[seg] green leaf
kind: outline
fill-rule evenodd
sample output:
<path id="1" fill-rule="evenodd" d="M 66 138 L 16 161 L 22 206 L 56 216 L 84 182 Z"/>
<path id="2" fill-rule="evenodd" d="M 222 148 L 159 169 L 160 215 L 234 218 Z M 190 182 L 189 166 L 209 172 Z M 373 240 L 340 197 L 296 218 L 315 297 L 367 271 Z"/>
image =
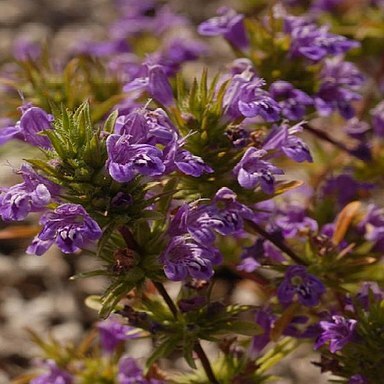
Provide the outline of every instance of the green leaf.
<path id="1" fill-rule="evenodd" d="M 103 129 L 104 131 L 109 133 L 113 133 L 116 121 L 119 113 L 118 110 L 116 110 L 110 114 L 105 122 Z"/>
<path id="2" fill-rule="evenodd" d="M 154 351 L 147 360 L 146 363 L 146 368 L 149 369 L 158 359 L 166 357 L 174 350 L 175 350 L 177 346 L 180 339 L 179 335 L 175 335 L 168 338 L 162 342 L 159 346 L 155 347 Z"/>

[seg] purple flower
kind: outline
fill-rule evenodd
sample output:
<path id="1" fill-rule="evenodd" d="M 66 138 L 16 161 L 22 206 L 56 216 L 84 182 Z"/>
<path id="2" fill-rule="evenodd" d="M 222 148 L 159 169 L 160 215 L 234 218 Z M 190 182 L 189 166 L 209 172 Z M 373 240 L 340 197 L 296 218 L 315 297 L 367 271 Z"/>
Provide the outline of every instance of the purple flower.
<path id="1" fill-rule="evenodd" d="M 283 304 L 290 304 L 296 295 L 300 304 L 311 307 L 318 304 L 321 296 L 325 292 L 325 288 L 321 281 L 314 276 L 308 273 L 304 266 L 290 266 L 287 270 L 283 281 L 278 288 L 277 294 L 279 301 Z"/>
<path id="2" fill-rule="evenodd" d="M 87 243 L 92 240 L 96 240 L 100 237 L 102 232 L 97 222 L 92 219 L 81 205 L 75 204 L 67 203 L 59 206 L 53 211 L 48 212 L 41 217 L 40 222 L 44 226 L 40 233 L 35 237 L 32 243 L 27 249 L 27 253 L 31 254 L 35 254 L 39 256 L 46 252 L 55 241 L 61 251 L 65 253 L 73 253 L 81 248 Z"/>
<path id="3" fill-rule="evenodd" d="M 147 64 L 144 68 L 145 75 L 142 77 L 137 77 L 132 81 L 126 84 L 123 88 L 124 92 L 137 91 L 145 91 L 158 102 L 165 106 L 169 106 L 173 104 L 174 100 L 172 88 L 167 77 L 163 68 L 161 65 L 153 65 Z"/>
<path id="4" fill-rule="evenodd" d="M 275 222 L 278 227 L 283 231 L 283 236 L 290 238 L 294 237 L 302 233 L 308 233 L 308 231 L 315 232 L 319 229 L 316 221 L 306 215 L 305 210 L 301 207 L 297 205 L 289 205 L 286 210 L 279 215 Z"/>
<path id="5" fill-rule="evenodd" d="M 209 280 L 213 274 L 212 264 L 217 258 L 216 250 L 212 248 L 207 248 L 202 245 L 197 243 L 190 236 L 177 236 L 172 237 L 167 247 L 161 256 L 161 259 L 164 264 L 164 271 L 167 277 L 168 278 L 173 281 L 180 281 L 185 279 L 188 277 L 205 280 Z"/>
<path id="6" fill-rule="evenodd" d="M 21 107 L 22 115 L 19 121 L 13 126 L 5 128 L 0 131 L 0 145 L 11 139 L 15 138 L 23 140 L 33 145 L 47 149 L 51 148 L 51 144 L 48 138 L 40 134 L 44 131 L 52 129 L 52 125 L 53 117 L 40 108 L 31 106 L 31 103 Z"/>
<path id="7" fill-rule="evenodd" d="M 185 144 L 185 138 L 179 140 L 177 134 L 174 134 L 174 138 L 164 149 L 164 163 L 167 169 L 167 172 L 171 172 L 177 170 L 187 175 L 195 177 L 199 177 L 204 173 L 212 173 L 215 171 L 206 164 L 201 157 L 194 155 L 181 147 Z"/>
<path id="8" fill-rule="evenodd" d="M 331 12 L 337 10 L 340 5 L 341 3 L 342 5 L 343 0 L 315 0 L 312 5 L 312 9 L 317 10 L 328 12 Z"/>
<path id="9" fill-rule="evenodd" d="M 384 101 L 381 101 L 375 108 L 371 110 L 372 121 L 372 125 L 375 133 L 378 137 L 384 137 Z"/>
<path id="10" fill-rule="evenodd" d="M 30 212 L 37 212 L 43 210 L 51 201 L 52 197 L 59 192 L 59 187 L 42 176 L 38 175 L 29 165 L 23 165 L 18 173 L 23 177 L 24 182 L 13 186 L 9 188 L 0 188 L 0 215 L 4 221 L 20 221 L 25 219 Z"/>
<path id="11" fill-rule="evenodd" d="M 360 100 L 361 96 L 355 91 L 359 90 L 364 81 L 364 77 L 354 64 L 343 61 L 339 58 L 325 60 L 324 67 L 320 73 L 321 81 L 320 88 L 315 98 L 315 105 L 320 115 L 325 116 L 331 115 L 330 114 L 337 109 L 344 118 L 349 119 L 353 117 L 355 113 L 351 103 L 354 101 Z"/>
<path id="12" fill-rule="evenodd" d="M 31 380 L 30 384 L 73 384 L 73 377 L 67 372 L 59 368 L 53 360 L 49 360 L 43 365 L 50 370 L 46 373 Z"/>
<path id="13" fill-rule="evenodd" d="M 332 321 L 321 321 L 320 325 L 323 331 L 316 341 L 315 348 L 317 349 L 329 341 L 329 350 L 334 353 L 342 349 L 347 343 L 351 341 L 357 324 L 357 321 L 353 319 L 348 319 L 338 315 L 332 316 Z"/>
<path id="14" fill-rule="evenodd" d="M 227 7 L 221 7 L 217 12 L 218 16 L 209 19 L 198 26 L 198 31 L 201 35 L 208 36 L 224 36 L 226 40 L 235 47 L 239 49 L 243 49 L 247 48 L 249 44 L 244 25 L 244 15 L 235 13 L 237 12 L 232 9 Z"/>
<path id="15" fill-rule="evenodd" d="M 119 182 L 129 182 L 138 174 L 146 176 L 155 176 L 163 174 L 165 167 L 163 163 L 161 150 L 160 150 L 154 146 L 145 144 L 131 144 L 131 135 L 121 135 L 113 134 L 108 137 L 107 142 L 108 161 L 106 165 L 111 176 L 115 180 Z"/>
<path id="16" fill-rule="evenodd" d="M 269 93 L 261 88 L 265 83 L 265 81 L 255 76 L 249 67 L 245 71 L 234 76 L 224 96 L 223 103 L 225 114 L 229 117 L 233 119 L 241 117 L 246 117 L 250 118 L 259 116 L 269 123 L 279 119 L 280 109 L 278 104 L 269 94 Z"/>
<path id="17" fill-rule="evenodd" d="M 16 59 L 20 61 L 26 61 L 30 60 L 35 61 L 40 57 L 42 50 L 41 45 L 36 41 L 31 40 L 24 38 L 17 39 L 12 48 L 13 54 Z"/>
<path id="18" fill-rule="evenodd" d="M 346 52 L 351 49 L 359 46 L 358 42 L 350 40 L 343 36 L 333 34 L 328 32 L 329 28 L 326 26 L 319 27 L 316 25 L 309 22 L 305 19 L 297 16 L 297 20 L 286 22 L 285 29 L 291 36 L 291 43 L 290 52 L 293 57 L 302 56 L 313 61 L 318 61 L 329 55 L 338 55 Z M 293 16 L 292 19 L 296 19 Z"/>
<path id="19" fill-rule="evenodd" d="M 301 139 L 295 136 L 298 133 L 303 132 L 302 123 L 297 124 L 291 127 L 284 123 L 280 126 L 275 126 L 268 135 L 265 140 L 263 146 L 263 150 L 273 150 L 282 151 L 285 155 L 294 160 L 298 162 L 308 161 L 309 162 L 313 162 L 313 160 L 308 147 Z"/>
<path id="20" fill-rule="evenodd" d="M 380 208 L 373 204 L 370 204 L 368 207 L 367 212 L 365 216 L 358 225 L 358 227 L 364 234 L 365 239 L 369 241 L 375 242 L 375 249 L 381 251 L 384 249 L 384 209 Z"/>
<path id="21" fill-rule="evenodd" d="M 336 197 L 338 202 L 340 206 L 344 206 L 348 203 L 363 196 L 369 192 L 370 190 L 374 188 L 374 183 L 366 183 L 360 182 L 354 179 L 351 175 L 345 173 L 335 176 L 331 177 L 326 180 L 322 189 L 322 195 L 326 198 L 332 195 Z"/>
<path id="22" fill-rule="evenodd" d="M 116 320 L 112 319 L 108 319 L 97 324 L 99 331 L 101 345 L 103 350 L 107 353 L 113 353 L 118 345 L 124 341 L 130 339 L 135 338 L 137 334 L 132 334 L 132 331 L 137 329 L 132 327 L 122 324 Z"/>
<path id="23" fill-rule="evenodd" d="M 270 333 L 272 329 L 275 318 L 272 313 L 270 309 L 262 308 L 256 312 L 255 321 L 264 331 L 262 334 L 254 336 L 250 347 L 249 354 L 250 358 L 253 359 L 257 358 L 259 354 L 266 346 L 270 341 Z"/>
<path id="24" fill-rule="evenodd" d="M 349 378 L 348 384 L 368 384 L 368 382 L 364 377 L 364 376 L 360 374 L 356 374 Z"/>
<path id="25" fill-rule="evenodd" d="M 283 81 L 277 81 L 272 83 L 269 90 L 271 97 L 276 101 L 277 101 L 281 109 L 281 112 L 283 116 L 290 120 L 300 120 L 304 115 L 306 111 L 307 107 L 313 104 L 312 98 L 302 91 L 293 87 L 289 82 Z"/>
<path id="26" fill-rule="evenodd" d="M 349 120 L 348 121 L 345 130 L 348 135 L 358 140 L 364 140 L 366 133 L 370 131 L 371 129 L 370 125 L 367 122 L 359 120 L 359 119 L 355 117 Z M 383 126 L 384 128 L 384 123 Z M 384 134 L 384 129 L 383 132 Z"/>
<path id="27" fill-rule="evenodd" d="M 117 376 L 117 380 L 119 384 L 161 384 L 165 383 L 161 380 L 148 378 L 148 380 L 144 375 L 143 370 L 140 368 L 135 359 L 127 356 L 123 356 L 119 362 L 119 370 Z"/>
<path id="28" fill-rule="evenodd" d="M 270 262 L 275 262 L 280 263 L 286 260 L 285 259 L 280 250 L 275 247 L 272 243 L 263 239 L 257 239 L 255 243 L 251 246 L 245 248 L 241 256 L 242 262 L 236 267 L 240 270 L 243 270 L 247 272 L 253 272 L 263 264 Z M 284 239 L 279 230 L 277 233 L 272 233 L 272 236 L 277 237 L 281 240 Z"/>
<path id="29" fill-rule="evenodd" d="M 265 150 L 258 150 L 253 147 L 247 149 L 247 150 L 238 164 L 234 167 L 234 172 L 240 185 L 247 189 L 251 189 L 259 185 L 260 185 L 264 192 L 270 194 L 274 192 L 274 185 L 275 179 L 273 175 L 278 174 L 283 174 L 284 172 L 270 163 L 260 159 L 267 154 Z"/>

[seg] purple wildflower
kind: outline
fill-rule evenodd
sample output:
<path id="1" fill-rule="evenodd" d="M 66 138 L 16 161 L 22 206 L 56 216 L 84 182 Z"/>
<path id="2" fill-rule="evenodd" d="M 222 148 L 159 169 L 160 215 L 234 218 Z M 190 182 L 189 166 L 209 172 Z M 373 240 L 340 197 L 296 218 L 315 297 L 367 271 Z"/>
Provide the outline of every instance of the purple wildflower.
<path id="1" fill-rule="evenodd" d="M 112 319 L 108 319 L 97 324 L 99 331 L 100 336 L 100 340 L 103 351 L 110 354 L 114 352 L 117 346 L 126 340 L 131 339 L 136 337 L 136 334 L 132 333 L 133 330 L 137 330 L 135 328 L 122 324 L 116 320 Z"/>
<path id="2" fill-rule="evenodd" d="M 316 62 L 324 58 L 329 55 L 335 56 L 346 52 L 351 49 L 359 46 L 358 42 L 350 40 L 343 36 L 329 33 L 329 28 L 326 26 L 319 27 L 303 18 L 297 16 L 297 20 L 286 22 L 285 29 L 291 36 L 291 45 L 290 49 L 291 55 L 295 57 L 302 56 Z M 293 16 L 292 19 L 296 19 Z"/>
<path id="3" fill-rule="evenodd" d="M 24 220 L 29 213 L 41 211 L 51 202 L 52 197 L 59 192 L 59 187 L 42 176 L 38 175 L 29 165 L 23 165 L 18 173 L 23 177 L 24 182 L 13 186 L 9 188 L 0 188 L 0 215 L 3 220 L 8 221 L 19 221 Z"/>
<path id="4" fill-rule="evenodd" d="M 321 81 L 320 88 L 315 98 L 315 105 L 320 115 L 328 116 L 337 109 L 344 118 L 349 119 L 353 117 L 355 112 L 351 104 L 354 101 L 360 100 L 361 96 L 355 91 L 359 90 L 364 81 L 364 77 L 354 64 L 343 61 L 339 58 L 325 60 L 324 67 L 320 74 Z"/>
<path id="5" fill-rule="evenodd" d="M 36 41 L 24 38 L 18 38 L 15 42 L 12 48 L 13 54 L 16 59 L 20 61 L 29 61 L 27 60 L 36 61 L 40 57 L 42 50 L 41 45 Z"/>
<path id="6" fill-rule="evenodd" d="M 144 68 L 145 75 L 142 77 L 137 77 L 132 81 L 126 84 L 123 88 L 124 92 L 137 91 L 145 91 L 158 102 L 165 106 L 169 106 L 173 104 L 174 100 L 172 88 L 167 77 L 163 67 L 160 65 L 155 64 L 155 65 L 146 64 Z"/>
<path id="7" fill-rule="evenodd" d="M 283 174 L 282 170 L 276 167 L 267 161 L 260 159 L 267 154 L 265 150 L 258 150 L 252 147 L 247 149 L 247 150 L 238 164 L 234 167 L 234 172 L 240 185 L 247 189 L 251 189 L 259 185 L 260 185 L 264 192 L 270 194 L 274 192 L 274 183 L 275 181 L 274 174 Z"/>
<path id="8" fill-rule="evenodd" d="M 73 377 L 67 372 L 58 367 L 53 360 L 49 360 L 45 362 L 44 366 L 49 369 L 49 372 L 43 374 L 31 380 L 30 384 L 73 384 Z"/>
<path id="9" fill-rule="evenodd" d="M 276 101 L 271 97 L 269 93 L 260 87 L 266 85 L 264 80 L 254 76 L 252 68 L 248 68 L 240 74 L 234 75 L 230 84 L 224 96 L 223 103 L 225 114 L 234 119 L 241 117 L 256 117 L 258 116 L 269 122 L 277 121 L 279 119 L 280 107 Z"/>
<path id="10" fill-rule="evenodd" d="M 35 237 L 32 243 L 27 249 L 27 253 L 31 254 L 35 254 L 39 256 L 46 252 L 55 242 L 62 252 L 67 253 L 73 253 L 81 248 L 89 241 L 96 240 L 100 237 L 102 232 L 97 222 L 92 219 L 81 205 L 75 204 L 68 203 L 58 206 L 54 211 L 48 212 L 41 217 L 40 222 L 44 226 L 40 233 Z"/>
<path id="11" fill-rule="evenodd" d="M 247 48 L 249 43 L 244 26 L 244 15 L 235 13 L 237 12 L 232 9 L 227 7 L 222 7 L 217 11 L 218 15 L 202 23 L 198 27 L 198 31 L 201 35 L 208 36 L 218 36 L 222 35 L 230 44 L 239 49 L 243 49 Z"/>
<path id="12" fill-rule="evenodd" d="M 107 140 L 107 148 L 108 156 L 107 167 L 110 174 L 113 179 L 119 182 L 129 182 L 138 174 L 146 176 L 155 176 L 163 174 L 165 167 L 162 160 L 162 152 L 154 146 L 145 144 L 131 144 L 131 135 L 123 135 L 111 134 Z"/>
<path id="13" fill-rule="evenodd" d="M 163 384 L 163 381 L 161 380 L 149 378 L 147 379 L 144 375 L 143 370 L 140 368 L 135 359 L 127 356 L 123 356 L 119 362 L 119 372 L 118 370 L 117 380 L 119 384 Z"/>
<path id="14" fill-rule="evenodd" d="M 356 180 L 348 173 L 344 173 L 336 176 L 331 177 L 326 180 L 322 189 L 322 194 L 325 198 L 333 195 L 337 197 L 337 200 L 340 206 L 344 206 L 348 203 L 363 196 L 367 193 L 374 188 L 374 184 L 370 183 L 360 182 Z"/>
<path id="15" fill-rule="evenodd" d="M 281 112 L 284 117 L 290 120 L 300 120 L 304 115 L 306 111 L 307 107 L 313 104 L 312 98 L 302 91 L 293 87 L 289 82 L 283 81 L 277 81 L 271 84 L 269 91 L 272 98 L 277 101 L 281 109 Z"/>
<path id="16" fill-rule="evenodd" d="M 384 247 L 384 209 L 380 208 L 373 204 L 370 204 L 368 207 L 367 212 L 365 216 L 358 225 L 358 228 L 364 232 L 364 236 L 366 240 L 370 241 L 375 242 L 375 250 L 382 250 Z"/>
<path id="17" fill-rule="evenodd" d="M 348 135 L 358 140 L 364 140 L 366 133 L 370 131 L 371 129 L 370 125 L 367 122 L 359 120 L 359 119 L 355 117 L 349 120 L 348 121 L 345 130 Z M 384 127 L 384 122 L 383 124 L 383 129 Z M 384 128 L 383 130 L 383 135 L 384 133 Z"/>
<path id="18" fill-rule="evenodd" d="M 287 270 L 283 281 L 278 288 L 277 294 L 279 301 L 283 304 L 290 304 L 293 300 L 295 295 L 296 295 L 300 304 L 310 307 L 318 304 L 321 296 L 325 292 L 325 288 L 321 281 L 314 276 L 308 273 L 304 266 L 290 266 Z"/>
<path id="19" fill-rule="evenodd" d="M 382 101 L 371 111 L 372 119 L 372 124 L 375 134 L 379 137 L 384 137 L 384 101 Z"/>
<path id="20" fill-rule="evenodd" d="M 347 343 L 351 341 L 357 324 L 357 321 L 353 319 L 348 319 L 338 315 L 332 316 L 332 321 L 321 321 L 320 325 L 323 331 L 316 341 L 315 348 L 317 349 L 329 341 L 329 350 L 334 353 L 342 349 Z"/>
<path id="21" fill-rule="evenodd" d="M 303 129 L 302 127 L 302 123 L 297 124 L 291 127 L 284 123 L 280 126 L 275 126 L 268 135 L 265 140 L 263 145 L 263 149 L 266 150 L 282 151 L 285 155 L 294 160 L 298 162 L 309 161 L 307 162 L 312 162 L 313 160 L 308 147 L 305 142 L 296 136 L 297 133 L 301 133 Z"/>
<path id="22" fill-rule="evenodd" d="M 306 215 L 305 210 L 301 207 L 297 205 L 290 205 L 278 216 L 276 220 L 276 224 L 282 231 L 284 237 L 291 238 L 296 236 L 302 233 L 307 233 L 308 231 L 315 232 L 319 229 L 316 221 Z"/>
<path id="23" fill-rule="evenodd" d="M 190 277 L 198 279 L 209 280 L 212 276 L 214 272 L 212 266 L 213 261 L 217 260 L 216 250 L 212 248 L 207 248 L 202 245 L 197 243 L 190 236 L 175 236 L 170 241 L 161 258 L 164 264 L 164 271 L 167 277 L 168 278 L 173 281 L 180 281 Z"/>
<path id="24" fill-rule="evenodd" d="M 23 140 L 33 145 L 47 149 L 51 148 L 51 144 L 48 138 L 41 135 L 41 132 L 52 129 L 52 125 L 53 117 L 45 112 L 43 109 L 28 104 L 19 108 L 21 109 L 22 115 L 19 121 L 13 126 L 5 128 L 0 131 L 0 143 L 2 144 L 9 140 L 14 138 Z"/>
<path id="25" fill-rule="evenodd" d="M 254 336 L 251 343 L 249 353 L 250 359 L 255 359 L 259 354 L 267 345 L 270 341 L 270 333 L 272 329 L 275 318 L 272 313 L 270 309 L 262 308 L 257 311 L 255 318 L 255 322 L 265 331 L 262 334 Z"/>
<path id="26" fill-rule="evenodd" d="M 349 378 L 348 384 L 368 384 L 368 382 L 364 377 L 364 376 L 360 374 L 356 374 Z"/>
<path id="27" fill-rule="evenodd" d="M 164 163 L 168 172 L 171 172 L 175 170 L 178 170 L 183 173 L 190 176 L 197 177 L 201 176 L 204 173 L 212 173 L 215 171 L 206 164 L 201 157 L 194 155 L 181 147 L 185 144 L 185 139 L 177 139 L 177 134 L 174 134 L 174 138 L 164 149 Z"/>
<path id="28" fill-rule="evenodd" d="M 271 262 L 282 263 L 285 259 L 280 250 L 270 242 L 263 239 L 257 239 L 255 243 L 251 246 L 245 248 L 241 256 L 242 262 L 236 267 L 240 270 L 243 270 L 247 272 L 253 272 L 262 265 Z M 280 231 L 271 234 L 283 241 L 283 237 Z"/>

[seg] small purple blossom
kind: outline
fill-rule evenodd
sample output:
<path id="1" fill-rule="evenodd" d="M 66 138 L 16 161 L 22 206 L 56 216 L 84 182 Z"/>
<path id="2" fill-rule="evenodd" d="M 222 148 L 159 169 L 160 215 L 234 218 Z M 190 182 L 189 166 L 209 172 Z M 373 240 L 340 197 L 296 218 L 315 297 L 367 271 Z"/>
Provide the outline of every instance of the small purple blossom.
<path id="1" fill-rule="evenodd" d="M 102 321 L 97 324 L 98 330 L 99 328 L 100 341 L 103 351 L 110 354 L 114 352 L 117 346 L 126 340 L 134 338 L 137 336 L 135 333 L 131 333 L 136 329 L 127 325 L 123 325 L 118 321 L 114 319 L 107 319 L 109 320 Z"/>
<path id="2" fill-rule="evenodd" d="M 281 109 L 281 114 L 286 118 L 290 120 L 298 120 L 302 119 L 306 112 L 306 109 L 313 104 L 312 98 L 302 91 L 293 87 L 293 85 L 288 82 L 284 81 L 277 81 L 272 83 L 269 90 L 271 97 L 276 101 L 277 101 Z"/>
<path id="3" fill-rule="evenodd" d="M 20 221 L 25 219 L 30 212 L 36 212 L 44 210 L 47 205 L 51 202 L 53 196 L 59 192 L 59 187 L 34 171 L 31 166 L 24 164 L 18 172 L 23 177 L 24 182 L 13 186 L 9 188 L 0 188 L 0 216 L 5 221 Z"/>
<path id="4" fill-rule="evenodd" d="M 315 347 L 317 349 L 329 341 L 329 350 L 334 353 L 340 350 L 347 344 L 351 341 L 357 324 L 357 321 L 353 319 L 348 319 L 338 315 L 333 315 L 331 321 L 321 321 L 320 325 L 323 331 L 319 337 L 316 342 Z"/>
<path id="5" fill-rule="evenodd" d="M 375 108 L 371 110 L 372 122 L 373 129 L 375 133 L 378 137 L 384 137 L 384 101 L 381 101 Z"/>
<path id="6" fill-rule="evenodd" d="M 43 374 L 31 380 L 30 384 L 72 384 L 74 381 L 72 376 L 67 372 L 58 367 L 53 360 L 47 360 L 44 365 L 50 371 Z"/>
<path id="7" fill-rule="evenodd" d="M 284 237 L 291 238 L 301 234 L 301 233 L 314 232 L 318 231 L 318 225 L 316 221 L 306 215 L 305 210 L 301 206 L 297 205 L 289 205 L 276 219 L 275 223 L 282 231 Z"/>
<path id="8" fill-rule="evenodd" d="M 305 142 L 296 136 L 297 133 L 301 133 L 303 129 L 302 127 L 302 123 L 297 124 L 291 127 L 284 123 L 280 126 L 275 126 L 268 135 L 265 140 L 263 146 L 263 150 L 269 150 L 282 151 L 285 155 L 294 160 L 298 162 L 308 161 L 309 162 L 313 162 L 313 160 L 308 147 Z"/>
<path id="9" fill-rule="evenodd" d="M 174 102 L 173 91 L 166 74 L 162 66 L 155 64 L 156 65 L 147 64 L 144 69 L 145 75 L 142 77 L 137 77 L 132 81 L 126 84 L 123 88 L 124 92 L 137 91 L 141 92 L 145 91 L 158 102 L 165 106 L 171 106 Z"/>
<path id="10" fill-rule="evenodd" d="M 108 137 L 107 142 L 108 161 L 106 165 L 111 176 L 115 180 L 119 182 L 129 182 L 138 174 L 146 176 L 157 176 L 162 174 L 165 170 L 165 166 L 162 159 L 162 151 L 155 146 L 144 144 L 131 144 L 131 135 L 121 135 L 113 134 Z"/>
<path id="11" fill-rule="evenodd" d="M 321 116 L 328 116 L 337 109 L 345 119 L 353 118 L 355 113 L 351 103 L 361 99 L 361 95 L 357 92 L 361 87 L 364 81 L 364 77 L 354 64 L 343 61 L 338 57 L 335 58 L 325 60 L 323 69 L 320 74 L 320 88 L 315 98 L 315 106 Z"/>
<path id="12" fill-rule="evenodd" d="M 42 230 L 34 239 L 32 243 L 27 249 L 27 253 L 31 254 L 35 254 L 39 256 L 46 252 L 55 242 L 61 251 L 65 253 L 73 253 L 80 249 L 90 241 L 96 240 L 101 237 L 102 232 L 97 222 L 92 219 L 81 205 L 75 204 L 67 203 L 59 206 L 53 211 L 47 212 L 41 217 L 40 222 L 43 226 Z"/>
<path id="13" fill-rule="evenodd" d="M 349 378 L 348 384 L 368 384 L 368 382 L 364 377 L 364 376 L 360 374 L 356 374 Z"/>
<path id="14" fill-rule="evenodd" d="M 209 280 L 214 273 L 212 265 L 213 261 L 217 260 L 216 250 L 212 248 L 207 248 L 202 245 L 197 243 L 190 236 L 176 236 L 171 239 L 167 247 L 161 256 L 161 259 L 164 264 L 164 271 L 167 277 L 168 278 L 173 281 L 180 281 L 190 277 L 198 279 Z"/>
<path id="15" fill-rule="evenodd" d="M 226 7 L 221 7 L 217 12 L 218 16 L 209 19 L 198 26 L 198 31 L 201 35 L 208 36 L 222 36 L 235 47 L 239 49 L 246 49 L 249 44 L 244 25 L 244 15 L 236 13 L 233 9 Z"/>
<path id="16" fill-rule="evenodd" d="M 145 378 L 143 371 L 139 366 L 135 359 L 127 356 L 123 356 L 119 362 L 119 369 L 117 377 L 118 384 L 161 384 L 165 383 L 161 380 L 149 378 Z"/>
<path id="17" fill-rule="evenodd" d="M 329 28 L 325 26 L 318 27 L 318 26 L 301 17 L 291 17 L 291 20 L 285 24 L 285 31 L 290 34 L 291 42 L 290 52 L 293 57 L 302 56 L 308 59 L 316 62 L 328 56 L 335 56 L 346 52 L 351 49 L 359 46 L 360 45 L 357 41 L 350 40 L 343 36 L 329 33 Z"/>
<path id="18" fill-rule="evenodd" d="M 260 117 L 268 122 L 278 121 L 280 114 L 280 107 L 276 101 L 271 97 L 269 93 L 261 88 L 261 87 L 265 85 L 265 81 L 255 76 L 251 67 L 247 67 L 241 74 L 234 75 L 224 96 L 223 103 L 225 114 L 229 117 L 233 119 L 241 117 Z"/>
<path id="19" fill-rule="evenodd" d="M 38 107 L 35 107 L 30 104 L 26 104 L 20 108 L 22 115 L 19 121 L 17 121 L 15 125 L 4 128 L 0 131 L 0 145 L 14 138 L 22 140 L 39 147 L 46 149 L 52 148 L 49 139 L 45 136 L 41 135 L 42 132 L 52 129 L 52 123 L 53 119 L 52 115 L 47 114 L 44 110 Z"/>
<path id="20" fill-rule="evenodd" d="M 234 172 L 240 185 L 247 189 L 252 189 L 259 185 L 264 192 L 270 194 L 274 192 L 274 186 L 275 180 L 274 176 L 285 173 L 279 168 L 278 168 L 267 161 L 261 158 L 266 155 L 266 150 L 259 150 L 253 147 L 252 147 L 247 149 L 247 150 L 238 164 L 234 167 Z"/>
<path id="21" fill-rule="evenodd" d="M 249 355 L 252 360 L 258 357 L 260 353 L 267 345 L 271 341 L 270 337 L 270 333 L 272 329 L 274 321 L 275 321 L 275 317 L 270 309 L 266 308 L 262 308 L 257 311 L 255 318 L 255 322 L 262 328 L 264 332 L 262 334 L 254 336 L 251 343 L 249 351 Z"/>
<path id="22" fill-rule="evenodd" d="M 287 270 L 283 281 L 278 288 L 277 294 L 279 301 L 283 304 L 290 304 L 296 295 L 300 304 L 311 307 L 311 306 L 315 306 L 319 303 L 321 295 L 325 292 L 325 288 L 321 281 L 313 275 L 309 274 L 304 266 L 290 266 Z"/>

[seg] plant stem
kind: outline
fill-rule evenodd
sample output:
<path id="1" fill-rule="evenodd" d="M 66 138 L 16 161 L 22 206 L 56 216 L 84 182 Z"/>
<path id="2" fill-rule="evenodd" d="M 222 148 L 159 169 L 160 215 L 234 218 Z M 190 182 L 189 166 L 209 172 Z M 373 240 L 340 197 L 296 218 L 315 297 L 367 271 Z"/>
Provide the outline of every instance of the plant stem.
<path id="1" fill-rule="evenodd" d="M 251 221 L 247 220 L 246 224 L 250 227 L 256 232 L 272 243 L 281 250 L 288 255 L 291 259 L 297 263 L 302 265 L 306 265 L 307 263 L 303 260 L 290 248 L 283 242 L 277 239 L 272 235 L 266 231 L 261 227 L 257 224 Z"/>
<path id="2" fill-rule="evenodd" d="M 195 353 L 197 354 L 201 362 L 208 379 L 210 383 L 219 384 L 215 376 L 208 358 L 201 346 L 200 342 L 196 341 L 194 348 Z M 152 282 L 168 306 L 174 317 L 176 319 L 178 314 L 178 310 L 172 299 L 169 295 L 164 286 L 161 282 Z"/>
<path id="3" fill-rule="evenodd" d="M 215 376 L 208 358 L 201 345 L 199 341 L 197 341 L 195 345 L 194 350 L 198 356 L 201 362 L 210 383 L 217 384 L 219 384 Z"/>
<path id="4" fill-rule="evenodd" d="M 176 306 L 166 290 L 163 284 L 159 282 L 153 282 L 153 283 L 160 294 L 161 295 L 168 306 L 173 315 L 175 319 L 177 318 L 178 310 Z"/>

